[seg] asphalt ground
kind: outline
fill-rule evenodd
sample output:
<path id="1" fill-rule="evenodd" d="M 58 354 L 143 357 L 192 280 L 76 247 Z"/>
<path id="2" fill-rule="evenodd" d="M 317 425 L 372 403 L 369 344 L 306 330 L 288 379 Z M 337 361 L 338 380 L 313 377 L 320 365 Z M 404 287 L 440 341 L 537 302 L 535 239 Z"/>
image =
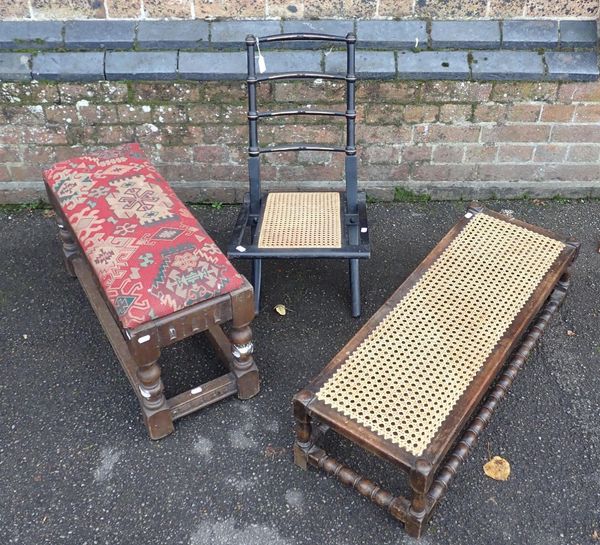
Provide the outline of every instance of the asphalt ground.
<path id="1" fill-rule="evenodd" d="M 100 544 L 383 545 L 415 543 L 392 518 L 353 491 L 314 470 L 303 472 L 292 463 L 291 397 L 316 374 L 400 284 L 463 213 L 465 203 L 376 204 L 368 206 L 373 257 L 362 266 L 363 318 L 351 319 L 345 261 L 273 261 L 265 263 L 263 311 L 254 323 L 257 363 L 262 375 L 262 391 L 248 402 L 231 398 L 177 421 L 175 433 L 156 443 L 148 439 L 133 393 L 79 285 L 64 272 L 53 218 L 43 211 L 0 210 L 0 544 Z M 420 543 L 427 545 L 595 544 L 600 533 L 600 253 L 600 202 L 495 201 L 487 204 L 495 210 L 512 210 L 518 218 L 573 236 L 583 243 L 575 268 L 571 292 L 441 504 Z M 168 393 L 174 393 L 223 373 L 206 341 L 200 336 L 164 351 L 163 375 Z M 328 441 L 334 453 L 393 490 L 403 490 L 403 475 L 390 466 L 332 437 Z M 236 207 L 194 207 L 194 213 L 223 248 L 238 212 Z M 509 481 L 499 482 L 486 478 L 481 467 L 491 455 L 504 456 L 513 468 Z M 285 304 L 289 312 L 281 317 L 272 310 L 276 304 Z M 240 263 L 240 271 L 248 273 L 247 263 Z"/>

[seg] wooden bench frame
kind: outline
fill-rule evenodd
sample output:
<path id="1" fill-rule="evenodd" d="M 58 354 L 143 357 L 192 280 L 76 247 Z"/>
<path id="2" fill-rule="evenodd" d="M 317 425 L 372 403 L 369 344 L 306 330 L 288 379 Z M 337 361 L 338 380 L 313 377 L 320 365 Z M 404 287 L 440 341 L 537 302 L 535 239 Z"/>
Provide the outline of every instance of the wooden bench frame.
<path id="1" fill-rule="evenodd" d="M 311 383 L 293 398 L 296 440 L 294 446 L 294 462 L 305 471 L 311 465 L 336 478 L 387 511 L 396 519 L 404 523 L 406 531 L 413 537 L 420 537 L 436 506 L 445 494 L 460 464 L 464 462 L 488 423 L 499 402 L 503 399 L 530 352 L 563 301 L 570 283 L 569 267 L 577 256 L 579 243 L 569 239 L 563 239 L 550 232 L 516 220 L 511 222 L 565 243 L 566 247 L 516 319 L 488 360 L 482 371 L 472 382 L 423 454 L 417 457 L 391 443 L 317 399 L 315 394 L 345 359 L 402 298 L 463 228 L 467 220 L 463 217 L 388 300 Z M 317 445 L 320 437 L 331 429 L 368 451 L 396 465 L 407 474 L 412 497 L 396 496 L 333 458 Z M 492 216 L 503 217 L 474 203 L 466 210 L 472 214 L 484 211 Z"/>
<path id="2" fill-rule="evenodd" d="M 90 302 L 139 401 L 146 427 L 151 439 L 160 439 L 174 431 L 173 421 L 236 393 L 241 400 L 251 398 L 259 392 L 259 374 L 253 359 L 252 331 L 249 325 L 255 316 L 254 308 L 253 287 L 245 280 L 241 287 L 234 291 L 185 308 L 170 315 L 153 320 L 130 330 L 123 330 L 111 304 L 107 300 L 96 276 L 86 258 L 69 223 L 66 219 L 54 194 L 46 184 L 48 198 L 55 211 L 62 245 L 65 265 L 69 275 L 78 278 Z M 162 348 L 204 331 L 207 335 L 229 373 L 168 399 L 165 395 L 158 361 Z M 222 325 L 231 321 L 231 327 L 227 335 L 222 329 Z"/>

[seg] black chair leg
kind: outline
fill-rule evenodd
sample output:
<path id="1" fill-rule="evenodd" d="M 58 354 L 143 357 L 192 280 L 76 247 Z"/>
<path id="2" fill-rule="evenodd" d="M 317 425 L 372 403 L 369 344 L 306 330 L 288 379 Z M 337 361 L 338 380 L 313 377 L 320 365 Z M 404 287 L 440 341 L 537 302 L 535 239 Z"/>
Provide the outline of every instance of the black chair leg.
<path id="1" fill-rule="evenodd" d="M 254 293 L 255 313 L 258 315 L 260 308 L 261 282 L 262 261 L 259 259 L 254 259 L 252 262 L 252 284 L 254 288 Z"/>
<path id="2" fill-rule="evenodd" d="M 360 290 L 359 267 L 359 259 L 351 259 L 349 261 L 350 283 L 352 299 L 352 317 L 359 317 L 361 313 Z"/>

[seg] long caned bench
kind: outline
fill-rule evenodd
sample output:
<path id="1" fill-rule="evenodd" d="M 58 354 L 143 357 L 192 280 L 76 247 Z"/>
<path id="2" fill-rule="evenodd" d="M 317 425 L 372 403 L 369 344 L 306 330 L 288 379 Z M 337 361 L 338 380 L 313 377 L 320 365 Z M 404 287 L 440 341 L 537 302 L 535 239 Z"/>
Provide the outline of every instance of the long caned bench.
<path id="1" fill-rule="evenodd" d="M 250 398 L 259 392 L 258 372 L 252 357 L 253 347 L 250 323 L 254 317 L 253 292 L 251 285 L 233 267 L 136 144 L 128 144 L 106 151 L 66 160 L 43 172 L 49 199 L 56 213 L 67 271 L 79 279 L 138 398 L 150 437 L 156 440 L 172 432 L 174 420 L 233 394 L 242 399 Z M 202 331 L 206 332 L 218 354 L 229 370 L 227 374 L 168 399 L 165 396 L 158 361 L 162 348 Z M 227 335 L 220 326 L 232 322 Z"/>
<path id="2" fill-rule="evenodd" d="M 409 535 L 419 537 L 436 504 L 441 500 L 458 468 L 470 452 L 548 321 L 564 299 L 569 283 L 569 267 L 577 254 L 579 244 L 537 227 L 513 220 L 473 204 L 462 218 L 393 295 L 305 389 L 293 398 L 296 424 L 295 463 L 305 470 L 309 464 L 326 472 L 373 501 L 403 523 Z M 318 444 L 320 436 L 330 429 L 364 449 L 392 463 L 407 473 L 412 497 L 395 496 L 327 454 Z"/>

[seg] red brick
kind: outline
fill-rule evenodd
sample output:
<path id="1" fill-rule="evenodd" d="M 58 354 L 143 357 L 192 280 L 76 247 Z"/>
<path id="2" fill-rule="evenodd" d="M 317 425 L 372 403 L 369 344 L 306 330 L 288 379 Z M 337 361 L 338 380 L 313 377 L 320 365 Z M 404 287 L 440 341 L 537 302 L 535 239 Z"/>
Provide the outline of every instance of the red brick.
<path id="1" fill-rule="evenodd" d="M 412 103 L 419 95 L 421 85 L 419 83 L 395 82 L 365 80 L 358 82 L 356 93 L 357 101 L 362 102 L 406 103 Z"/>
<path id="2" fill-rule="evenodd" d="M 541 121 L 546 122 L 568 122 L 572 120 L 574 113 L 575 107 L 570 105 L 562 104 L 544 104 L 541 116 Z"/>
<path id="3" fill-rule="evenodd" d="M 35 181 L 41 179 L 43 170 L 51 166 L 52 162 L 47 162 L 43 163 L 33 163 L 13 164 L 9 165 L 9 168 L 12 180 L 17 181 Z"/>
<path id="4" fill-rule="evenodd" d="M 131 142 L 134 138 L 135 130 L 133 126 L 125 126 L 114 125 L 110 126 L 98 126 L 96 132 L 96 142 L 99 144 L 118 144 L 127 142 Z"/>
<path id="5" fill-rule="evenodd" d="M 61 104 L 74 104 L 82 100 L 86 100 L 92 103 L 109 103 L 113 104 L 126 102 L 128 95 L 128 88 L 125 83 L 105 82 L 83 83 L 74 83 L 60 82 L 58 86 Z"/>
<path id="6" fill-rule="evenodd" d="M 248 130 L 245 126 L 214 124 L 197 127 L 197 128 L 202 136 L 202 140 L 198 140 L 196 144 L 205 144 L 209 145 L 216 144 L 230 144 L 237 145 L 243 148 L 247 147 L 248 134 Z"/>
<path id="7" fill-rule="evenodd" d="M 160 145 L 155 154 L 159 156 L 157 162 L 168 163 L 190 163 L 193 159 L 193 149 L 189 146 L 166 146 Z"/>
<path id="8" fill-rule="evenodd" d="M 508 114 L 508 106 L 504 104 L 490 103 L 485 104 L 476 104 L 474 110 L 474 115 L 473 117 L 475 122 L 505 122 Z"/>
<path id="9" fill-rule="evenodd" d="M 0 165 L 0 182 L 5 182 L 12 181 L 12 178 L 10 173 L 8 167 L 4 165 Z"/>
<path id="10" fill-rule="evenodd" d="M 228 162 L 229 158 L 228 148 L 225 146 L 195 146 L 193 149 L 193 161 L 201 163 L 224 163 Z"/>
<path id="11" fill-rule="evenodd" d="M 23 125 L 43 125 L 46 121 L 43 108 L 41 105 L 8 105 L 0 107 L 0 124 Z"/>
<path id="12" fill-rule="evenodd" d="M 500 145 L 498 148 L 497 162 L 503 162 L 518 163 L 531 161 L 534 150 L 534 146 L 528 145 Z"/>
<path id="13" fill-rule="evenodd" d="M 221 123 L 223 118 L 220 105 L 208 103 L 209 104 L 192 104 L 187 106 L 187 115 L 190 123 L 196 124 L 213 123 Z"/>
<path id="14" fill-rule="evenodd" d="M 581 181 L 597 181 L 600 177 L 600 165 L 596 163 L 591 165 L 582 164 L 578 165 L 570 164 L 552 164 L 544 165 L 543 180 Z"/>
<path id="15" fill-rule="evenodd" d="M 344 83 L 324 81 L 321 83 L 316 83 L 308 84 L 304 82 L 294 82 L 276 83 L 274 86 L 274 100 L 278 102 L 311 103 L 325 103 L 338 102 L 344 99 L 345 87 Z"/>
<path id="16" fill-rule="evenodd" d="M 18 146 L 10 146 L 2 144 L 0 147 L 0 164 L 17 161 L 15 162 L 27 161 L 23 157 L 22 147 Z M 29 149 L 28 147 L 24 149 Z"/>
<path id="17" fill-rule="evenodd" d="M 331 181 L 343 179 L 343 166 L 340 163 L 328 165 L 282 165 L 277 167 L 277 179 L 289 181 Z M 361 179 L 365 179 L 364 176 L 361 175 Z"/>
<path id="18" fill-rule="evenodd" d="M 499 82 L 494 84 L 494 86 L 491 97 L 492 101 L 505 102 L 543 101 L 551 101 L 555 99 L 557 95 L 558 83 L 552 83 L 515 82 Z"/>
<path id="19" fill-rule="evenodd" d="M 472 116 L 473 110 L 472 106 L 469 104 L 445 104 L 440 107 L 439 121 L 446 123 L 463 123 L 470 120 Z"/>
<path id="20" fill-rule="evenodd" d="M 560 85 L 558 96 L 558 100 L 568 102 L 573 101 L 592 102 L 596 102 L 600 101 L 600 81 L 595 81 L 593 82 L 565 83 Z"/>
<path id="21" fill-rule="evenodd" d="M 37 82 L 25 83 L 14 83 L 0 82 L 0 103 L 15 104 L 50 104 L 60 102 L 58 88 L 56 83 L 41 83 Z"/>
<path id="22" fill-rule="evenodd" d="M 412 169 L 411 178 L 415 180 L 426 181 L 464 181 L 477 180 L 477 165 L 457 164 L 440 165 L 426 164 L 415 164 Z"/>
<path id="23" fill-rule="evenodd" d="M 594 145 L 572 145 L 568 147 L 567 160 L 569 162 L 597 162 L 600 158 L 600 146 Z"/>
<path id="24" fill-rule="evenodd" d="M 167 83 L 159 82 L 135 82 L 131 84 L 132 88 L 134 102 L 136 102 L 144 104 L 150 102 L 179 103 L 196 102 L 200 99 L 200 89 L 198 85 L 194 83 L 171 82 Z"/>
<path id="25" fill-rule="evenodd" d="M 564 161 L 567 150 L 567 145 L 547 144 L 540 144 L 536 146 L 533 162 L 550 163 Z"/>
<path id="26" fill-rule="evenodd" d="M 155 106 L 152 111 L 152 120 L 154 123 L 165 124 L 169 124 L 186 123 L 188 120 L 186 106 L 176 104 L 174 105 L 165 105 Z"/>
<path id="27" fill-rule="evenodd" d="M 514 104 L 509 106 L 508 111 L 507 120 L 510 122 L 535 122 L 539 121 L 542 104 Z"/>
<path id="28" fill-rule="evenodd" d="M 465 146 L 464 163 L 479 163 L 494 162 L 496 159 L 498 148 L 492 144 L 488 144 L 484 145 L 469 145 Z"/>
<path id="29" fill-rule="evenodd" d="M 376 145 L 372 146 L 366 146 L 362 148 L 360 156 L 364 161 L 366 163 L 373 164 L 398 163 L 400 158 L 400 150 L 399 146 L 389 145 Z"/>
<path id="30" fill-rule="evenodd" d="M 530 180 L 534 181 L 543 179 L 544 172 L 541 165 L 525 164 L 480 164 L 478 167 L 478 179 L 484 181 L 509 181 Z"/>
<path id="31" fill-rule="evenodd" d="M 40 144 L 66 144 L 67 140 L 65 127 L 46 125 L 48 126 L 26 126 L 6 125 L 0 127 L 0 141 L 3 145 L 8 144 L 22 144 L 32 142 Z"/>
<path id="32" fill-rule="evenodd" d="M 427 162 L 431 160 L 433 147 L 427 145 L 419 144 L 417 145 L 410 145 L 402 147 L 401 156 L 402 162 L 410 162 L 427 161 Z"/>
<path id="33" fill-rule="evenodd" d="M 221 117 L 221 122 L 225 123 L 242 124 L 247 124 L 247 105 L 223 105 Z M 278 122 L 281 123 L 281 117 Z"/>
<path id="34" fill-rule="evenodd" d="M 397 165 L 372 165 L 367 169 L 362 169 L 360 173 L 360 179 L 366 181 L 392 180 L 397 181 L 407 180 L 409 177 L 409 165 L 404 163 Z"/>
<path id="35" fill-rule="evenodd" d="M 336 127 L 329 125 L 307 125 L 285 124 L 286 125 L 268 126 L 259 127 L 259 141 L 265 144 L 289 144 L 301 142 L 319 144 L 342 145 L 344 134 Z M 245 132 L 248 131 L 244 126 Z"/>
<path id="36" fill-rule="evenodd" d="M 439 113 L 439 107 L 434 105 L 406 105 L 404 108 L 404 120 L 409 123 L 427 123 L 436 121 Z"/>
<path id="37" fill-rule="evenodd" d="M 82 123 L 87 124 L 118 124 L 118 119 L 116 106 L 112 105 L 79 105 L 77 109 L 79 117 Z"/>
<path id="38" fill-rule="evenodd" d="M 414 143 L 423 142 L 435 143 L 439 142 L 450 143 L 475 142 L 479 140 L 480 131 L 480 127 L 476 126 L 459 126 L 437 125 L 421 125 L 414 128 Z"/>
<path id="39" fill-rule="evenodd" d="M 281 153 L 271 153 L 265 154 L 264 159 L 264 164 L 277 165 L 297 165 L 299 162 L 299 152 L 283 152 Z"/>
<path id="40" fill-rule="evenodd" d="M 532 124 L 515 124 L 513 125 L 486 127 L 482 127 L 482 142 L 547 142 L 550 135 L 551 126 Z"/>
<path id="41" fill-rule="evenodd" d="M 117 110 L 118 118 L 120 123 L 146 123 L 152 121 L 152 108 L 148 105 L 140 105 L 124 104 L 117 106 Z"/>
<path id="42" fill-rule="evenodd" d="M 147 18 L 175 18 L 190 19 L 192 15 L 191 4 L 191 0 L 144 0 L 144 11 Z"/>
<path id="43" fill-rule="evenodd" d="M 412 136 L 412 128 L 407 126 L 370 126 L 362 124 L 363 125 L 357 125 L 356 132 L 357 143 L 363 145 L 367 145 L 376 143 L 381 144 L 399 144 L 410 143 Z"/>
<path id="44" fill-rule="evenodd" d="M 552 131 L 551 140 L 555 142 L 594 143 L 600 143 L 600 131 L 597 125 L 554 125 Z"/>
<path id="45" fill-rule="evenodd" d="M 23 147 L 20 154 L 23 163 L 33 163 L 37 164 L 46 163 L 52 163 L 57 161 L 56 154 L 56 146 L 47 146 L 37 145 L 31 142 L 30 145 Z"/>
<path id="46" fill-rule="evenodd" d="M 574 117 L 573 116 L 573 121 L 577 123 L 595 123 L 600 121 L 600 104 L 587 104 L 585 105 L 581 104 L 576 106 Z"/>
<path id="47" fill-rule="evenodd" d="M 52 105 L 44 107 L 46 119 L 49 123 L 66 124 L 79 124 L 79 116 L 76 107 L 71 105 L 64 105 Z"/>
<path id="48" fill-rule="evenodd" d="M 420 99 L 424 102 L 483 102 L 489 100 L 492 89 L 492 84 L 488 83 L 444 81 L 433 81 L 422 84 Z"/>
<path id="49" fill-rule="evenodd" d="M 374 124 L 381 124 L 385 125 L 392 124 L 396 124 L 402 121 L 404 117 L 404 111 L 408 106 L 404 107 L 399 105 L 381 104 L 368 104 L 366 107 L 365 119 L 367 123 Z"/>
<path id="50" fill-rule="evenodd" d="M 463 158 L 464 152 L 464 147 L 461 145 L 439 145 L 434 147 L 432 157 L 432 163 L 461 163 Z"/>

